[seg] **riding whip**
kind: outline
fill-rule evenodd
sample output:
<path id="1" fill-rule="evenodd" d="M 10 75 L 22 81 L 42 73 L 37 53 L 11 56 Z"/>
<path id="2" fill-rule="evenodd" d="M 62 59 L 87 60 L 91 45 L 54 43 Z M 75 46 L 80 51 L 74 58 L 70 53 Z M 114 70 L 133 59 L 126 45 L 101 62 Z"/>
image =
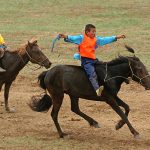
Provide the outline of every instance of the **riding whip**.
<path id="1" fill-rule="evenodd" d="M 60 40 L 60 36 L 58 34 L 57 37 L 52 41 L 52 45 L 51 52 L 53 52 L 54 47 L 57 40 Z"/>

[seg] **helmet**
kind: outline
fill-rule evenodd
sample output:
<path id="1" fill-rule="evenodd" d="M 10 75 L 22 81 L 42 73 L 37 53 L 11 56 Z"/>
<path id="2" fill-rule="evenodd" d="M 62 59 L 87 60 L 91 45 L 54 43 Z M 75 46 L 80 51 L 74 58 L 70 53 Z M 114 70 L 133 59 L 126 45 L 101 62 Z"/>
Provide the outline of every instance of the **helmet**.
<path id="1" fill-rule="evenodd" d="M 0 35 L 0 45 L 5 44 L 4 38 L 3 38 L 1 34 Z"/>

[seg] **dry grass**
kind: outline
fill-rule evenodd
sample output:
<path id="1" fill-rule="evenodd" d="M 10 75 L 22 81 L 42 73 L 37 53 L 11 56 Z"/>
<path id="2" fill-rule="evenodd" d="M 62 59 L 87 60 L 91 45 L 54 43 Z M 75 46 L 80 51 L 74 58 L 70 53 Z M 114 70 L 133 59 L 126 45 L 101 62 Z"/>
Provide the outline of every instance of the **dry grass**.
<path id="1" fill-rule="evenodd" d="M 117 57 L 118 53 L 125 55 L 132 55 L 125 51 L 123 44 L 125 43 L 134 48 L 138 57 L 143 61 L 146 66 L 150 69 L 149 41 L 150 39 L 150 20 L 149 16 L 150 0 L 111 0 L 107 1 L 103 0 L 65 0 L 61 1 L 55 0 L 6 0 L 0 0 L 0 30 L 1 34 L 4 36 L 7 43 L 10 48 L 15 49 L 22 43 L 28 41 L 31 37 L 35 36 L 39 38 L 39 44 L 54 65 L 59 64 L 79 64 L 72 57 L 74 53 L 77 49 L 76 45 L 65 43 L 61 40 L 57 42 L 54 53 L 50 53 L 52 41 L 59 33 L 74 34 L 78 34 L 83 32 L 83 27 L 88 23 L 92 23 L 96 25 L 97 29 L 97 35 L 106 36 L 120 34 L 124 34 L 128 37 L 126 39 L 98 49 L 97 52 L 97 57 L 101 60 L 105 61 Z M 17 112 L 13 114 L 6 113 L 3 109 L 3 98 L 1 97 L 2 106 L 0 106 L 0 149 L 23 150 L 47 150 L 51 149 L 55 150 L 60 149 L 68 150 L 73 149 L 85 149 L 100 150 L 105 149 L 109 150 L 116 149 L 149 149 L 150 145 L 149 115 L 149 93 L 144 91 L 143 88 L 133 84 L 128 87 L 124 86 L 119 95 L 128 102 L 132 109 L 130 118 L 142 135 L 142 139 L 138 141 L 133 140 L 126 126 L 118 132 L 114 131 L 114 125 L 118 117 L 109 107 L 104 104 L 98 104 L 94 102 L 81 102 L 81 106 L 83 111 L 92 116 L 102 123 L 102 129 L 94 129 L 89 127 L 83 119 L 79 120 L 77 116 L 70 113 L 70 105 L 67 95 L 65 98 L 63 106 L 60 115 L 60 121 L 62 126 L 67 132 L 71 134 L 71 138 L 63 140 L 58 138 L 53 122 L 50 118 L 49 113 L 45 114 L 36 113 L 31 111 L 26 104 L 29 100 L 31 96 L 38 94 L 41 92 L 37 84 L 37 75 L 45 69 L 41 69 L 34 72 L 26 66 L 21 72 L 13 86 L 10 92 L 10 106 L 16 106 Z"/>

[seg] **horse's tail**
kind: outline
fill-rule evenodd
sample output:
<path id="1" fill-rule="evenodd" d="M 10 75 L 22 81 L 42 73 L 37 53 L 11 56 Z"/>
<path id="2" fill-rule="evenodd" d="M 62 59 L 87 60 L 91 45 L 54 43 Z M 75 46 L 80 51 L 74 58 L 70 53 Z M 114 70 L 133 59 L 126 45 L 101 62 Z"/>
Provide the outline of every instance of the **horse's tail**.
<path id="1" fill-rule="evenodd" d="M 46 85 L 45 87 L 44 79 L 46 75 L 47 71 L 42 72 L 38 77 L 38 80 L 39 84 L 42 89 L 46 90 Z"/>
<path id="2" fill-rule="evenodd" d="M 28 104 L 30 108 L 34 111 L 41 112 L 47 112 L 51 106 L 52 105 L 52 101 L 51 97 L 47 94 L 42 95 L 44 96 L 39 95 L 41 96 L 34 96 L 31 98 L 31 102 Z"/>
<path id="3" fill-rule="evenodd" d="M 31 98 L 31 102 L 28 104 L 29 106 L 33 111 L 42 112 L 46 111 L 47 112 L 51 106 L 52 104 L 52 100 L 50 96 L 46 93 L 43 95 L 34 96 Z M 45 90 L 46 92 L 46 86 L 44 82 L 44 79 L 46 75 L 47 71 L 42 72 L 38 77 L 38 80 L 41 88 Z"/>

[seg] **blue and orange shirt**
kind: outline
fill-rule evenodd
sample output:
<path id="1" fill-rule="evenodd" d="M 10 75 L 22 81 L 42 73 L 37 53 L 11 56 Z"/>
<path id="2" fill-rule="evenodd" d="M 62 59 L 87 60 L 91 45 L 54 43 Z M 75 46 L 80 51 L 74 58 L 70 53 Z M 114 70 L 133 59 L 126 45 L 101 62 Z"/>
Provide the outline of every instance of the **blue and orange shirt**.
<path id="1" fill-rule="evenodd" d="M 105 37 L 101 37 L 97 36 L 94 38 L 89 38 L 86 34 L 84 35 L 75 35 L 77 36 L 68 35 L 68 36 L 65 40 L 65 42 L 69 42 L 72 43 L 79 45 L 79 50 L 80 56 L 89 58 L 94 59 L 96 59 L 95 53 L 95 49 L 99 46 L 102 46 L 113 42 L 117 40 L 116 36 Z"/>

